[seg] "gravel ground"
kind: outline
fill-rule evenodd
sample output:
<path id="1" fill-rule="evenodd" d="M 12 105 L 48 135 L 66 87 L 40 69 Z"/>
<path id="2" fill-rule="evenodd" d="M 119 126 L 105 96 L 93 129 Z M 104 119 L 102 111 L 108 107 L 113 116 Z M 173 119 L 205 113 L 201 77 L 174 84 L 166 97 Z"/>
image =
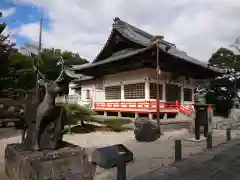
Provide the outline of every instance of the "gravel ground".
<path id="1" fill-rule="evenodd" d="M 17 136 L 19 135 L 21 131 L 20 130 L 16 130 L 13 126 L 7 126 L 9 127 L 1 128 L 0 129 L 0 140 L 6 138 Z"/>
<path id="2" fill-rule="evenodd" d="M 174 162 L 174 139 L 191 139 L 191 137 L 187 130 L 183 129 L 178 131 L 171 132 L 167 132 L 158 140 L 154 142 L 148 143 L 142 143 L 136 142 L 131 131 L 127 132 L 119 133 L 105 133 L 97 132 L 89 134 L 81 135 L 69 135 L 65 136 L 65 140 L 83 147 L 89 148 L 89 153 L 96 147 L 98 147 L 121 143 L 131 150 L 134 154 L 134 161 L 128 164 L 127 169 L 127 179 L 131 179 L 138 176 L 163 166 L 166 166 Z M 183 141 L 183 158 L 193 155 L 206 149 L 206 141 L 197 142 L 187 141 Z M 116 179 L 116 168 L 109 170 L 105 170 L 99 167 L 98 166 L 95 175 L 95 180 L 104 180 L 109 179 L 113 180 Z M 225 131 L 221 130 L 215 130 L 213 134 L 213 146 L 216 146 L 226 141 Z M 237 131 L 233 131 L 232 134 L 233 138 L 237 136 Z M 97 138 L 90 138 L 94 136 Z"/>
<path id="3" fill-rule="evenodd" d="M 135 140 L 133 136 L 133 132 L 129 131 L 120 133 L 108 132 L 96 132 L 85 134 L 68 134 L 64 136 L 64 140 L 78 145 L 84 147 L 86 147 L 89 153 L 90 154 L 94 148 L 99 147 L 115 144 L 124 144 L 128 148 L 134 153 L 134 161 L 128 164 L 127 169 L 127 179 L 131 179 L 138 176 L 163 166 L 166 166 L 172 163 L 174 158 L 174 139 L 187 139 L 191 138 L 191 137 L 187 130 L 183 129 L 184 130 L 180 130 L 172 132 L 167 132 L 158 140 L 154 142 L 148 143 L 140 143 Z M 183 141 L 183 157 L 186 158 L 187 156 L 195 154 L 202 151 L 206 149 L 206 142 L 204 141 L 199 142 Z M 112 180 L 116 179 L 116 167 L 109 170 L 105 170 L 99 167 L 97 167 L 94 180 Z M 4 148 L 1 148 L 0 153 L 0 161 L 1 165 L 0 172 L 4 172 L 4 151 L 6 144 L 11 143 L 20 142 L 20 136 L 15 137 L 6 138 L 0 140 L 0 145 Z M 215 130 L 213 134 L 213 146 L 216 146 L 226 141 L 225 131 L 221 130 Z M 234 138 L 238 135 L 238 131 L 232 131 L 232 137 Z"/>

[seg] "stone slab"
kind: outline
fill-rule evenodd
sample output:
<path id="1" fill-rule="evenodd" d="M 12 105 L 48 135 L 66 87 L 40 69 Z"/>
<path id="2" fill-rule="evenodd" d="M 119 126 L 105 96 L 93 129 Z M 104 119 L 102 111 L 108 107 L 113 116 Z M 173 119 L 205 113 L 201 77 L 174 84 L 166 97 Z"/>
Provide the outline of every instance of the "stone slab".
<path id="1" fill-rule="evenodd" d="M 32 151 L 27 149 L 21 144 L 8 144 L 5 150 L 5 172 L 7 177 L 11 180 L 47 180 L 89 180 L 93 179 L 95 172 L 96 166 L 92 165 L 88 160 L 88 157 L 85 149 L 65 142 L 63 147 L 57 150 Z"/>

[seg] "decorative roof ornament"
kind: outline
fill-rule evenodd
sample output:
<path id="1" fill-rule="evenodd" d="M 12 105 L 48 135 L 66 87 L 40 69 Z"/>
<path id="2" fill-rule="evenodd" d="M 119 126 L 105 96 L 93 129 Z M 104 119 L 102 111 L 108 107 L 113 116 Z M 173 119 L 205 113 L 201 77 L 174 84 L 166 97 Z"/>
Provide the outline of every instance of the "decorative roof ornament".
<path id="1" fill-rule="evenodd" d="M 115 17 L 113 20 L 115 21 L 113 22 L 120 21 L 120 18 L 119 17 Z"/>
<path id="2" fill-rule="evenodd" d="M 159 42 L 164 39 L 164 36 L 158 35 L 155 36 L 149 41 L 154 42 Z"/>

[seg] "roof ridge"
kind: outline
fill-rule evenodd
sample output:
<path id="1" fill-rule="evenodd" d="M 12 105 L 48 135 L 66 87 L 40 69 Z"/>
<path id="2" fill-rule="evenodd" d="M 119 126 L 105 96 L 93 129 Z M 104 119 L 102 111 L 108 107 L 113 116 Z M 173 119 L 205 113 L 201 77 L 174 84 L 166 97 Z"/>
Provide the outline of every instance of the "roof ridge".
<path id="1" fill-rule="evenodd" d="M 128 28 L 135 32 L 136 33 L 148 39 L 149 39 L 150 42 L 149 43 L 153 41 L 157 38 L 160 39 L 160 42 L 165 45 L 171 46 L 172 47 L 176 47 L 176 45 L 175 44 L 168 41 L 164 40 L 164 36 L 158 35 L 154 35 L 147 32 L 141 29 L 136 27 L 136 26 L 130 24 L 125 21 L 122 20 L 118 17 L 116 17 L 112 20 L 114 20 L 113 27 L 114 29 L 123 28 Z"/>
<path id="2" fill-rule="evenodd" d="M 123 26 L 125 25 L 129 27 L 136 32 L 139 33 L 144 36 L 148 38 L 151 38 L 155 36 L 143 30 L 138 28 L 135 26 L 130 24 L 125 21 L 124 21 L 117 17 L 115 17 L 114 20 L 113 26 L 115 25 L 119 25 Z"/>

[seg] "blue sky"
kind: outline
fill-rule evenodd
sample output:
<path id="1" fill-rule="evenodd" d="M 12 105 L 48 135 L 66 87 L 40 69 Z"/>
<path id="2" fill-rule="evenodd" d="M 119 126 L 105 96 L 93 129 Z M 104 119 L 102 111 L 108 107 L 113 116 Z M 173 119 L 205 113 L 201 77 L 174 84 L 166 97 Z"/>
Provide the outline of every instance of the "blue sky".
<path id="1" fill-rule="evenodd" d="M 11 30 L 20 28 L 23 24 L 28 24 L 35 23 L 39 21 L 42 13 L 42 9 L 36 6 L 29 4 L 25 4 L 11 2 L 8 0 L 3 0 L 3 2 L 1 2 L 0 9 L 1 10 L 6 11 L 4 10 L 14 9 L 15 12 L 12 14 L 7 15 L 7 16 L 2 18 L 2 21 L 6 23 L 7 23 L 7 27 Z M 15 39 L 18 46 L 20 46 L 24 44 L 25 43 L 31 42 L 31 39 L 27 37 L 17 35 L 14 33 L 16 35 L 13 35 L 14 39 Z M 44 22 L 43 26 L 45 30 L 46 29 L 48 25 L 49 21 L 48 21 L 47 17 L 44 18 Z"/>
<path id="2" fill-rule="evenodd" d="M 239 24 L 240 20 L 240 0 L 144 0 L 54 0 L 0 0 L 0 11 L 11 12 L 8 17 L 2 18 L 0 22 L 5 21 L 8 25 L 9 30 L 14 35 L 12 39 L 16 40 L 18 47 L 27 42 L 37 42 L 39 34 L 39 20 L 43 11 L 45 15 L 44 20 L 43 43 L 43 47 L 50 47 L 77 52 L 83 57 L 90 60 L 94 59 L 106 42 L 111 30 L 114 17 L 117 17 L 144 30 L 153 35 L 162 35 L 166 41 L 176 44 L 179 49 L 200 60 L 207 61 L 216 50 L 221 47 L 228 47 L 240 34 L 240 28 Z"/>

